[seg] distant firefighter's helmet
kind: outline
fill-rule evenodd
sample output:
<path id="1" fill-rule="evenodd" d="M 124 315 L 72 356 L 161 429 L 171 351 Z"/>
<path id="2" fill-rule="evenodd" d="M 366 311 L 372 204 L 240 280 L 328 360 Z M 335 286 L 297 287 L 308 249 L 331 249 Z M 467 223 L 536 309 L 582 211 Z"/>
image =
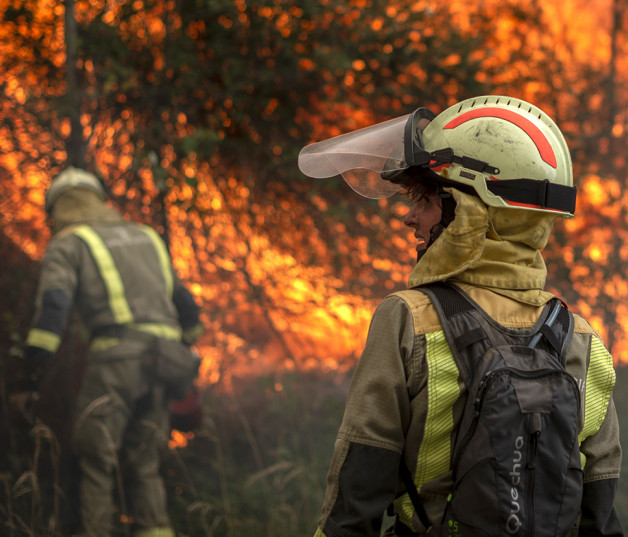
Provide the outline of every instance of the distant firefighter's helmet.
<path id="1" fill-rule="evenodd" d="M 81 188 L 93 191 L 105 202 L 106 194 L 102 184 L 94 175 L 81 169 L 72 167 L 68 167 L 53 179 L 45 197 L 45 209 L 48 214 L 51 213 L 53 205 L 63 193 L 70 189 L 77 188 Z"/>

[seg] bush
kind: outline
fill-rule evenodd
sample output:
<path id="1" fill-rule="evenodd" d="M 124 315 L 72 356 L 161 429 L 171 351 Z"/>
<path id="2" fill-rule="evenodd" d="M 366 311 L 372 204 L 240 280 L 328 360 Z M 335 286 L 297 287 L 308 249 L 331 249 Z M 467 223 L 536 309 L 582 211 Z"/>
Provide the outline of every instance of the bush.
<path id="1" fill-rule="evenodd" d="M 171 519 L 180 537 L 242 537 L 251 535 L 274 537 L 311 537 L 314 533 L 324 494 L 326 473 L 330 462 L 335 438 L 342 416 L 349 380 L 314 374 L 295 374 L 279 380 L 268 378 L 235 379 L 230 390 L 210 386 L 203 391 L 204 422 L 188 439 L 186 446 L 166 449 L 163 460 L 163 473 L 166 485 Z M 9 537 L 60 537 L 70 535 L 76 530 L 78 497 L 76 487 L 78 476 L 76 462 L 67 446 L 50 427 L 41 422 L 34 426 L 15 422 L 7 426 L 7 412 L 2 411 L 0 463 L 0 533 Z M 628 529 L 628 480 L 621 481 L 616 506 L 624 527 Z M 628 382 L 628 367 L 617 370 L 616 404 L 621 410 L 628 405 L 628 396 L 623 388 Z M 623 445 L 628 445 L 628 413 L 619 411 Z M 122 523 L 119 535 L 128 537 L 130 526 Z M 628 458 L 624 458 L 622 475 L 628 475 Z"/>
<path id="2" fill-rule="evenodd" d="M 313 535 L 324 494 L 325 477 L 344 406 L 347 383 L 316 375 L 296 375 L 282 379 L 258 378 L 235 380 L 230 390 L 208 387 L 203 392 L 204 421 L 200 428 L 193 433 L 185 446 L 165 450 L 162 468 L 166 486 L 172 523 L 181 537 L 238 536 L 259 535 L 295 537 Z M 3 447 L 0 470 L 0 533 L 9 537 L 58 537 L 70 535 L 77 530 L 78 476 L 76 461 L 65 442 L 59 440 L 64 434 L 39 421 L 34 425 L 13 420 L 10 427 L 3 427 Z M 129 520 L 121 515 L 120 536 L 129 534 Z"/>

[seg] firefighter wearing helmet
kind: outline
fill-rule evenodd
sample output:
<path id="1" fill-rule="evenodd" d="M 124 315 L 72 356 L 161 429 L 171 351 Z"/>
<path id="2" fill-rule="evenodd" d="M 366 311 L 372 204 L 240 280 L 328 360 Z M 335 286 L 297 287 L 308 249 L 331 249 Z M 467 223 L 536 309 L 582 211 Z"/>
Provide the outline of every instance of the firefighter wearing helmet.
<path id="1" fill-rule="evenodd" d="M 69 166 L 53 179 L 45 198 L 45 209 L 52 221 L 53 237 L 45 252 L 38 289 L 35 318 L 27 339 L 25 358 L 31 369 L 36 389 L 48 363 L 58 351 L 70 311 L 75 308 L 91 338 L 85 372 L 76 406 L 73 445 L 81 466 L 80 497 L 80 536 L 85 537 L 110 537 L 114 531 L 114 497 L 118 461 L 127 461 L 119 470 L 131 492 L 126 497 L 135 535 L 167 537 L 174 536 L 167 513 L 165 489 L 159 471 L 159 454 L 168 432 L 170 394 L 166 392 L 165 386 L 149 374 L 145 364 L 154 359 L 155 341 L 173 340 L 192 344 L 201 333 L 198 308 L 193 297 L 174 273 L 167 247 L 154 229 L 125 220 L 106 201 L 106 193 L 101 183 L 92 173 Z"/>
<path id="2" fill-rule="evenodd" d="M 423 107 L 408 115 L 304 147 L 299 156 L 299 169 L 306 175 L 319 179 L 340 175 L 358 193 L 371 199 L 385 198 L 401 191 L 409 196 L 412 207 L 403 220 L 417 238 L 417 261 L 409 276 L 408 289 L 388 296 L 378 307 L 372 319 L 366 344 L 354 375 L 327 480 L 327 489 L 315 537 L 379 536 L 385 509 L 395 516 L 394 525 L 385 534 L 403 537 L 454 535 L 472 536 L 493 534 L 485 528 L 472 527 L 469 519 L 444 519 L 454 485 L 453 452 L 469 388 L 465 385 L 465 365 L 456 358 L 430 295 L 417 290 L 444 286 L 483 309 L 491 324 L 513 337 L 521 337 L 549 319 L 548 306 L 557 302 L 545 288 L 547 270 L 540 251 L 546 246 L 555 220 L 574 216 L 576 197 L 570 155 L 564 137 L 552 119 L 540 109 L 519 99 L 502 96 L 484 96 L 461 101 L 437 115 Z M 615 378 L 612 358 L 599 336 L 584 318 L 570 311 L 571 327 L 560 348 L 568 373 L 579 382 L 581 399 L 576 450 L 581 490 L 574 520 L 559 512 L 550 513 L 515 502 L 533 532 L 532 512 L 570 528 L 561 534 L 545 529 L 551 534 L 624 535 L 613 506 L 621 459 L 617 418 L 612 396 Z M 475 341 L 477 330 L 470 330 L 461 340 Z M 482 504 L 471 506 L 475 516 L 482 517 Z"/>
<path id="3" fill-rule="evenodd" d="M 72 167 L 68 167 L 54 179 L 46 194 L 45 201 L 45 210 L 50 215 L 54 206 L 61 195 L 72 189 L 80 189 L 93 192 L 103 203 L 106 199 L 106 195 L 102 183 L 92 174 L 84 170 Z"/>

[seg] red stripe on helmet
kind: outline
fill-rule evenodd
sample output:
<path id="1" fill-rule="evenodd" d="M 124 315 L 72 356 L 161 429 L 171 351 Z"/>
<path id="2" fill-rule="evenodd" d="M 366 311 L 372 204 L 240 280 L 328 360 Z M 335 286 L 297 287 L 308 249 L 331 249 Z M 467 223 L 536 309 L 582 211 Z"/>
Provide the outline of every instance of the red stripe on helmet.
<path id="1" fill-rule="evenodd" d="M 509 205 L 519 207 L 524 207 L 536 209 L 543 209 L 543 210 L 555 212 L 563 214 L 569 214 L 568 212 L 550 207 L 543 207 L 539 205 L 525 203 L 517 202 L 501 198 Z"/>
<path id="2" fill-rule="evenodd" d="M 517 113 L 507 109 L 493 107 L 473 109 L 466 112 L 455 118 L 443 127 L 445 129 L 452 129 L 470 120 L 485 117 L 496 117 L 510 122 L 522 129 L 532 140 L 536 146 L 543 160 L 553 168 L 557 168 L 557 163 L 555 154 L 549 141 L 539 128 L 529 120 Z"/>

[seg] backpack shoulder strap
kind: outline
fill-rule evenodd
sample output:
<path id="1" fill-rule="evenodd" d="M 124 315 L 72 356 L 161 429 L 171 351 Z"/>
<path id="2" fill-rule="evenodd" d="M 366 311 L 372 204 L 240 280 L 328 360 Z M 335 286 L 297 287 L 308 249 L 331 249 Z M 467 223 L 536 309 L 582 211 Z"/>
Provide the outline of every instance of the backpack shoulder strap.
<path id="1" fill-rule="evenodd" d="M 493 343 L 479 321 L 468 314 L 474 311 L 484 312 L 463 290 L 443 282 L 436 282 L 415 288 L 428 295 L 437 313 L 446 339 L 464 382 L 468 385 L 473 377 L 473 368 L 463 356 L 465 349 L 475 343 L 485 340 L 487 347 Z M 457 316 L 459 320 L 462 314 L 465 318 L 464 329 L 457 323 L 451 323 L 452 317 Z"/>
<path id="2" fill-rule="evenodd" d="M 464 372 L 467 377 L 470 373 L 466 374 L 467 369 L 460 358 L 458 349 L 460 344 L 464 348 L 461 341 L 456 342 L 456 337 L 448 319 L 454 314 L 474 310 L 475 306 L 461 294 L 456 291 L 452 286 L 440 282 L 431 284 L 415 289 L 422 291 L 430 298 L 439 318 L 445 337 L 460 371 Z M 400 466 L 400 476 L 417 515 L 424 527 L 429 530 L 432 525 L 426 512 L 415 483 L 403 457 Z M 468 340 L 472 339 L 475 341 L 487 338 L 483 330 L 479 327 L 467 334 Z M 466 377 L 462 378 L 466 381 Z"/>
<path id="3" fill-rule="evenodd" d="M 450 320 L 452 316 L 476 310 L 483 311 L 463 290 L 443 282 L 438 282 L 417 288 L 429 296 L 437 312 L 446 336 L 451 334 L 453 342 L 461 336 L 459 335 L 454 336 L 450 326 Z M 464 335 L 466 345 L 461 345 L 462 341 L 457 341 L 455 347 L 459 348 L 470 344 L 486 337 L 483 330 L 479 327 Z"/>
<path id="4" fill-rule="evenodd" d="M 571 342 L 574 331 L 575 321 L 572 314 L 565 303 L 557 298 L 553 298 L 549 304 L 550 311 L 547 318 L 537 333 L 531 340 L 528 346 L 533 348 L 543 336 L 560 358 L 561 366 L 566 367 L 566 360 L 567 350 Z"/>
<path id="5" fill-rule="evenodd" d="M 426 529 L 429 529 L 432 525 L 426 512 L 416 486 L 404 459 L 402 457 L 400 465 L 400 475 L 418 517 L 421 522 Z"/>

